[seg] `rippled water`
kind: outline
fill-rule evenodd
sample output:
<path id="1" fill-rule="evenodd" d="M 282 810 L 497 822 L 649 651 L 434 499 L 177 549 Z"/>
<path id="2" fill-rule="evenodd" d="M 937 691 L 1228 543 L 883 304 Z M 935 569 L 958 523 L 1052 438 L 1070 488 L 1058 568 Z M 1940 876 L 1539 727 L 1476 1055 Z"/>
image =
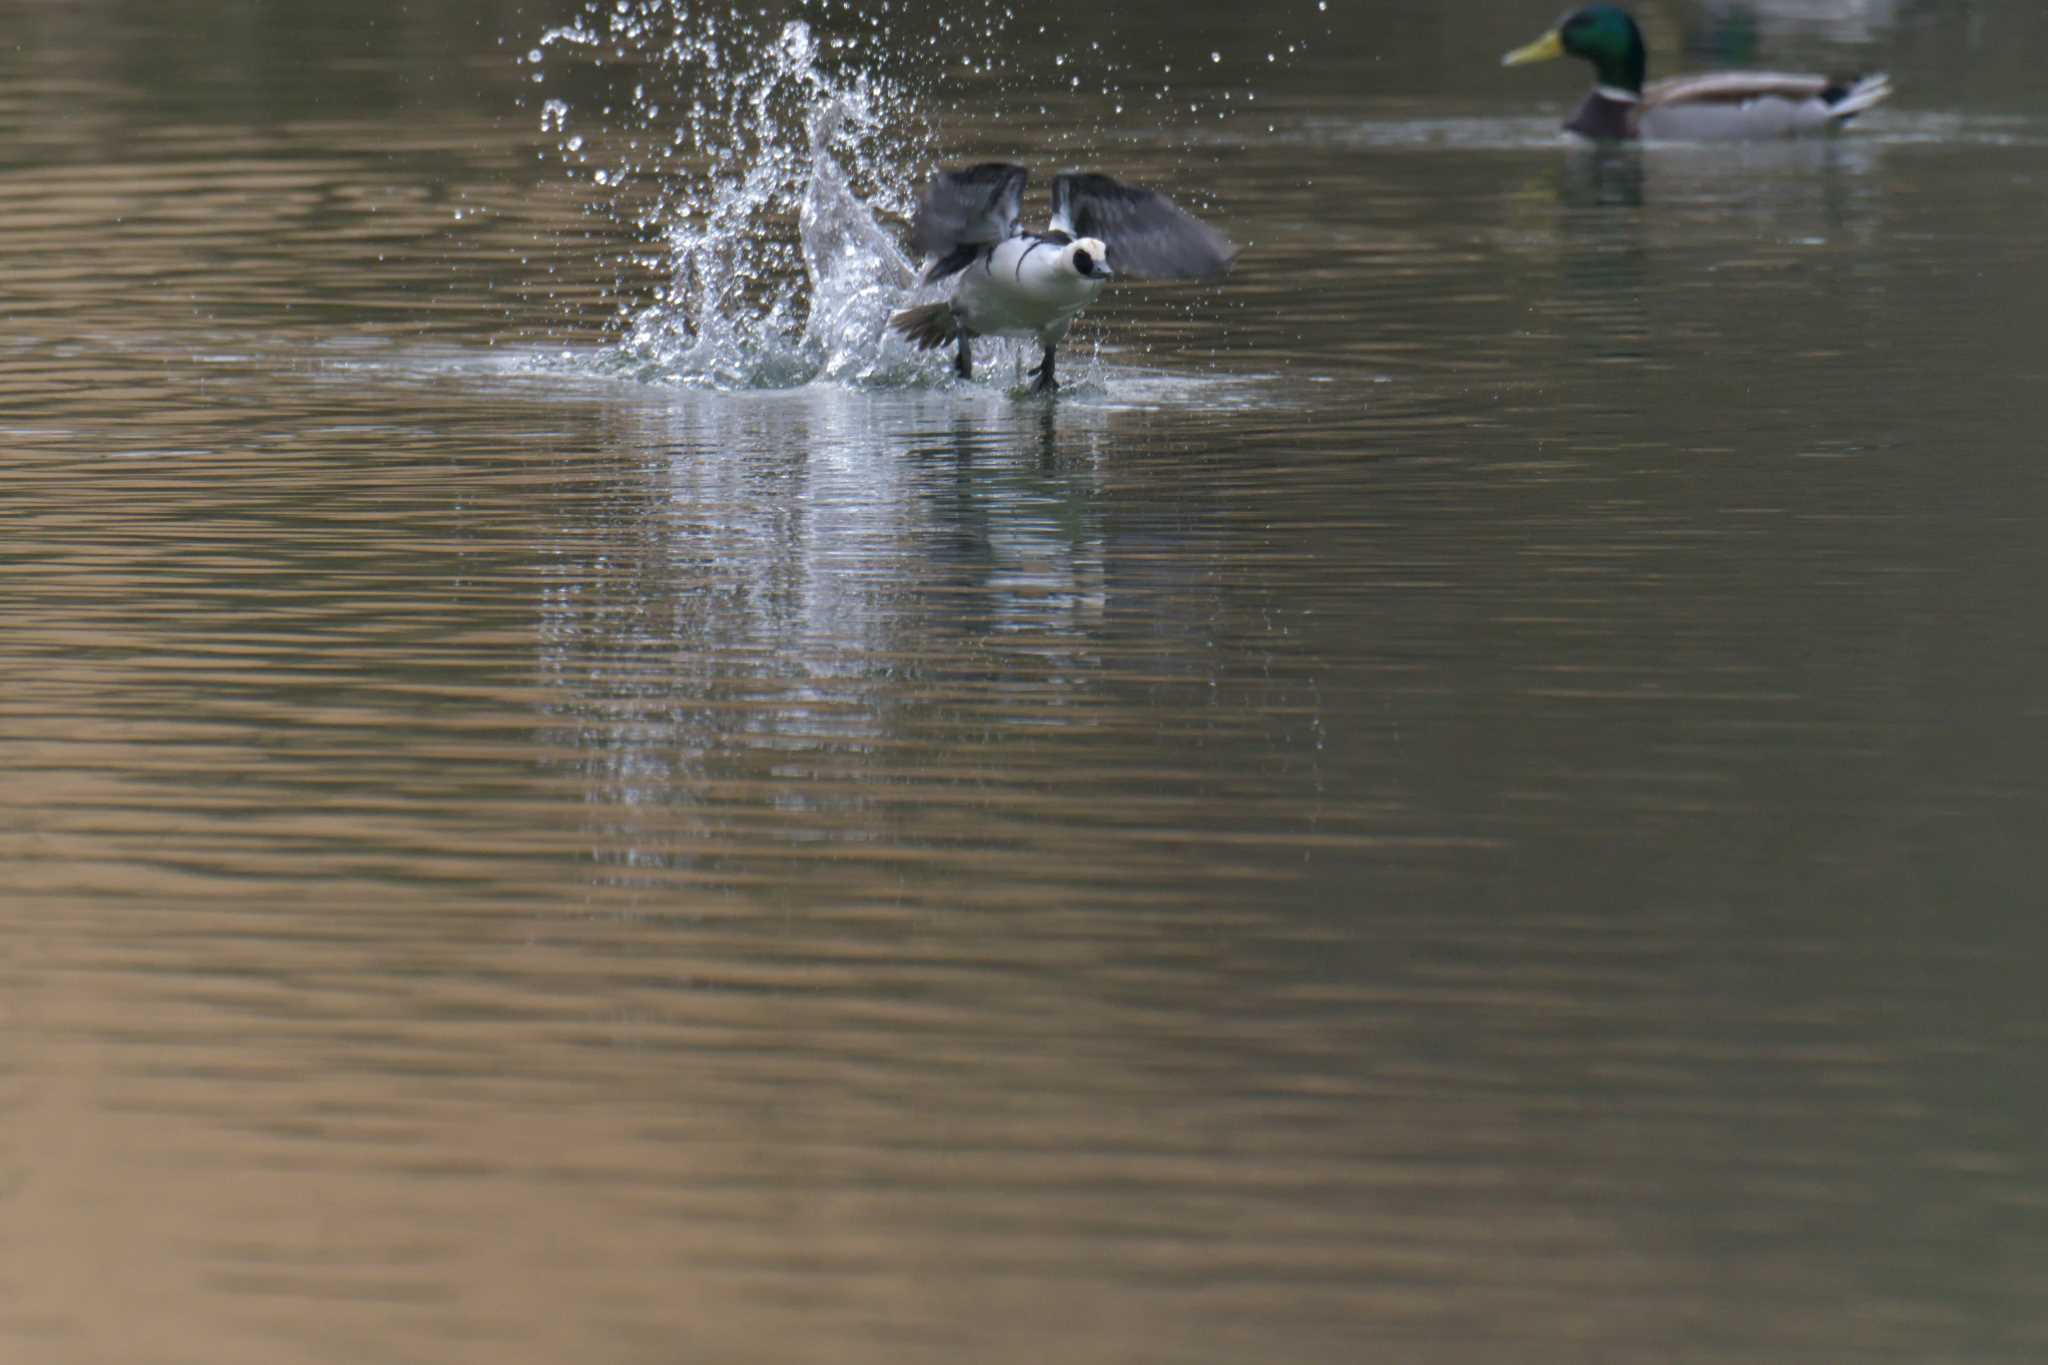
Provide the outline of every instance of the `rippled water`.
<path id="1" fill-rule="evenodd" d="M 1505 4 L 1362 15 L 1155 5 L 985 18 L 986 32 L 799 8 L 818 44 L 761 124 L 794 159 L 745 238 L 784 251 L 708 315 L 674 265 L 728 183 L 686 147 L 610 194 L 592 175 L 660 119 L 630 88 L 679 78 L 541 34 L 579 14 L 477 3 L 218 15 L 136 4 L 0 5 L 19 37 L 0 65 L 0 1360 L 47 1361 L 2038 1361 L 2048 1350 L 2037 863 L 2044 812 L 2044 360 L 2042 16 L 2019 4 L 1682 9 L 1693 48 L 1753 40 L 1773 65 L 1888 66 L 1901 95 L 1837 143 L 1589 154 L 1552 136 L 1583 73 L 1493 66 L 1552 16 Z M 1123 288 L 1076 333 L 1057 402 L 1025 396 L 1009 360 L 968 386 L 886 356 L 862 329 L 924 149 L 1180 185 L 1247 250 L 1222 288 Z M 803 284 L 810 94 L 852 100 L 832 136 L 852 274 Z M 720 71 L 763 52 L 724 30 Z"/>

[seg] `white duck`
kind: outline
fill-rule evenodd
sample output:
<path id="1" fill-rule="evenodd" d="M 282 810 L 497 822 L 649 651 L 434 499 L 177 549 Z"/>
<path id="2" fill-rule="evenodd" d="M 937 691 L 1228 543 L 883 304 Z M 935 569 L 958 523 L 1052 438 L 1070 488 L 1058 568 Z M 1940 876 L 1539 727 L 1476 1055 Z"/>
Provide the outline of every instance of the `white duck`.
<path id="1" fill-rule="evenodd" d="M 956 373 L 972 378 L 971 338 L 978 336 L 1020 336 L 1036 339 L 1044 351 L 1033 389 L 1055 391 L 1054 348 L 1109 277 L 1212 279 L 1227 273 L 1238 250 L 1221 234 L 1158 194 L 1091 173 L 1065 173 L 1054 178 L 1051 220 L 1046 232 L 1026 234 L 1019 225 L 1027 168 L 994 161 L 934 176 L 913 220 L 912 249 L 933 258 L 920 283 L 960 277 L 949 300 L 905 309 L 892 315 L 889 325 L 923 350 L 957 341 Z"/>

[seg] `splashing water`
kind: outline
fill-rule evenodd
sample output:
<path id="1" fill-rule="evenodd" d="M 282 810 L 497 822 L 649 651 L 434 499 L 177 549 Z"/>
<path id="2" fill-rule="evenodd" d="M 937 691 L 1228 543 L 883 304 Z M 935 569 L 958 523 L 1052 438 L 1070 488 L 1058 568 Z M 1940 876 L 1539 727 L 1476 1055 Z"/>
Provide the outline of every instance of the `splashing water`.
<path id="1" fill-rule="evenodd" d="M 835 76 L 821 62 L 819 39 L 805 20 L 789 20 L 770 35 L 730 16 L 693 11 L 679 0 L 589 8 L 582 23 L 544 34 L 542 46 L 609 47 L 615 57 L 638 61 L 648 79 L 636 84 L 621 127 L 586 140 L 567 100 L 548 100 L 542 120 L 572 167 L 581 167 L 605 197 L 597 208 L 629 222 L 656 250 L 634 263 L 655 269 L 661 282 L 649 302 L 623 306 L 618 362 L 644 379 L 732 388 L 784 388 L 822 379 L 858 383 L 914 382 L 934 368 L 884 329 L 888 313 L 908 299 L 915 269 L 879 215 L 907 216 L 921 165 L 930 164 L 921 119 L 906 88 L 865 71 Z M 611 158 L 591 169 L 599 140 Z"/>
<path id="2" fill-rule="evenodd" d="M 608 366 L 647 380 L 734 389 L 789 388 L 816 381 L 861 384 L 944 383 L 951 369 L 943 356 L 920 355 L 885 329 L 889 312 L 938 294 L 914 291 L 914 269 L 898 242 L 919 187 L 935 161 L 931 124 L 1016 83 L 1042 115 L 1042 69 L 1023 70 L 1009 37 L 1022 20 L 1005 0 L 874 5 L 866 0 L 800 0 L 809 19 L 772 20 L 764 10 L 705 6 L 694 0 L 585 0 L 573 22 L 547 30 L 521 60 L 541 84 L 564 62 L 605 69 L 594 97 L 551 89 L 539 119 L 569 171 L 594 191 L 588 207 L 643 245 L 622 257 L 612 292 L 620 339 Z M 1059 85 L 1095 87 L 1124 132 L 1097 125 L 1077 149 L 1091 160 L 1106 142 L 1156 139 L 1161 128 L 1252 108 L 1254 91 L 1213 90 L 1198 99 L 1178 90 L 1171 61 L 1148 78 L 1109 25 L 1082 46 L 1044 54 Z M 1000 341 L 982 352 L 992 374 L 1025 351 Z M 1262 77 L 1308 45 L 1297 38 L 1257 63 Z M 1204 48 L 1209 68 L 1223 65 L 1224 51 Z M 904 81 L 882 74 L 895 68 L 915 73 Z"/>

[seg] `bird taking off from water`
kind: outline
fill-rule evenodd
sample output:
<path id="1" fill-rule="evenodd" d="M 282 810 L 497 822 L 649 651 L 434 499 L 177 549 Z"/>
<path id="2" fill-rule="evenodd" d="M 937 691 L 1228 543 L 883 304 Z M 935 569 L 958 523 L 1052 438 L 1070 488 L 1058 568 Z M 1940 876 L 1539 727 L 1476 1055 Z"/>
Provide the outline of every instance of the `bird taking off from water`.
<path id="1" fill-rule="evenodd" d="M 1214 280 L 1227 273 L 1238 251 L 1223 235 L 1156 192 L 1124 185 L 1104 175 L 1074 172 L 1054 177 L 1050 225 L 1041 233 L 1024 232 L 1019 225 L 1028 169 L 994 161 L 934 175 L 912 221 L 911 246 L 933 260 L 920 281 L 927 285 L 958 276 L 949 300 L 898 311 L 889 324 L 921 350 L 956 342 L 956 374 L 972 378 L 971 338 L 984 335 L 1034 338 L 1044 350 L 1033 388 L 1040 392 L 1056 390 L 1054 348 L 1109 278 Z"/>

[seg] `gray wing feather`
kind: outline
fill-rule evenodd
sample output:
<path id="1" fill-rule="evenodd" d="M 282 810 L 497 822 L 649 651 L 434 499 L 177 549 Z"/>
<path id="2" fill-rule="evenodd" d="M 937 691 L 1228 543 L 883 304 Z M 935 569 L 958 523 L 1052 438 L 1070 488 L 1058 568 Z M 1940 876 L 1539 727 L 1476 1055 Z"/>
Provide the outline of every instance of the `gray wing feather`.
<path id="1" fill-rule="evenodd" d="M 1138 278 L 1214 279 L 1227 273 L 1238 251 L 1220 232 L 1192 216 L 1158 192 L 1124 185 L 1102 174 L 1068 173 L 1056 176 L 1053 188 L 1053 225 L 1080 237 L 1095 237 L 1107 245 L 1111 270 L 1119 275 Z"/>
<path id="2" fill-rule="evenodd" d="M 941 171 L 930 181 L 912 224 L 911 245 L 917 254 L 944 257 L 962 246 L 989 246 L 1017 235 L 1023 194 L 1029 173 L 1024 166 L 990 162 L 955 171 Z"/>

